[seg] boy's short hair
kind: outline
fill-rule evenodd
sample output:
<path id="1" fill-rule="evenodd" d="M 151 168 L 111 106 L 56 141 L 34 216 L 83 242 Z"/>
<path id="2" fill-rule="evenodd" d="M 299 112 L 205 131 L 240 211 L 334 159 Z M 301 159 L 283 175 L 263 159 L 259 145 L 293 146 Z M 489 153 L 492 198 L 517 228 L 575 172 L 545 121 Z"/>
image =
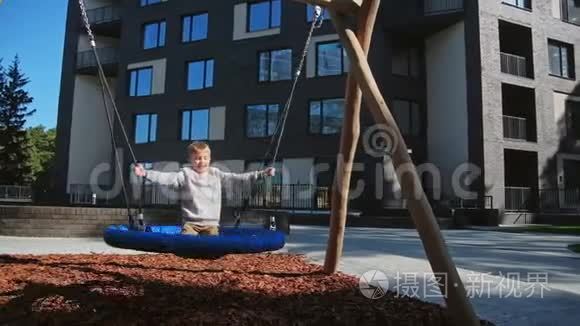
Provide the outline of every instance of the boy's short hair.
<path id="1" fill-rule="evenodd" d="M 192 142 L 188 147 L 188 154 L 198 153 L 199 152 L 206 151 L 206 150 L 211 152 L 210 148 L 208 144 L 204 142 Z"/>

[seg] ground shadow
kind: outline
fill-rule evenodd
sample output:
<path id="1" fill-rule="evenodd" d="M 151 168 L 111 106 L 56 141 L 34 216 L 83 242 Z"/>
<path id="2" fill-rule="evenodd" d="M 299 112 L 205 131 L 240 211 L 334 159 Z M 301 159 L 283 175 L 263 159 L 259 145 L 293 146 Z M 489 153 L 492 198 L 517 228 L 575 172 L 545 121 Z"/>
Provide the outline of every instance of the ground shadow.
<path id="1" fill-rule="evenodd" d="M 0 261 L 0 271 L 4 265 L 17 265 L 21 268 L 37 267 L 45 273 L 66 272 L 75 274 L 74 279 L 54 277 L 43 282 L 36 280 L 22 280 L 17 289 L 0 293 L 0 324 L 7 325 L 73 324 L 78 325 L 175 324 L 254 325 L 295 325 L 314 324 L 337 325 L 448 325 L 447 311 L 438 305 L 428 304 L 412 298 L 398 298 L 391 291 L 378 300 L 368 299 L 361 294 L 356 283 L 337 276 L 327 276 L 317 272 L 296 273 L 264 272 L 249 271 L 250 275 L 243 271 L 216 270 L 209 268 L 195 270 L 110 262 L 102 264 L 68 261 L 61 263 L 52 258 L 48 261 L 41 259 L 1 256 Z M 292 288 L 305 283 L 311 285 L 299 291 L 290 291 L 284 287 Z"/>

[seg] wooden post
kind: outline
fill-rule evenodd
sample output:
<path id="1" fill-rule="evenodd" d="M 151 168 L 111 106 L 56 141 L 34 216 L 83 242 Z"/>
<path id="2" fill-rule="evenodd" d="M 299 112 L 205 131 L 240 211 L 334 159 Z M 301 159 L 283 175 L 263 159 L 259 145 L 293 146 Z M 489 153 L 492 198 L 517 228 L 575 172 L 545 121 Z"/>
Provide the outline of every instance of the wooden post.
<path id="1" fill-rule="evenodd" d="M 355 155 L 360 132 L 360 113 L 362 98 L 362 93 L 355 78 L 349 72 L 346 89 L 344 118 L 341 133 L 340 149 L 337 161 L 336 174 L 332 191 L 330 226 L 329 235 L 324 267 L 325 273 L 336 273 L 339 261 L 342 254 L 345 228 L 347 214 L 351 175 Z M 366 57 L 369 50 L 375 23 L 381 0 L 365 0 L 358 14 L 357 36 Z"/>
<path id="2" fill-rule="evenodd" d="M 386 125 L 396 136 L 392 157 L 398 178 L 400 182 L 404 198 L 408 199 L 408 204 L 410 212 L 423 244 L 427 257 L 436 276 L 441 276 L 440 289 L 445 298 L 452 319 L 455 325 L 463 325 L 475 326 L 480 324 L 467 297 L 465 289 L 454 264 L 449 255 L 443 238 L 431 207 L 426 197 L 415 168 L 407 151 L 407 147 L 377 85 L 367 61 L 365 53 L 353 31 L 346 24 L 342 16 L 331 10 L 330 15 L 351 62 L 351 73 L 356 79 L 361 88 L 367 105 L 371 110 L 377 123 Z"/>

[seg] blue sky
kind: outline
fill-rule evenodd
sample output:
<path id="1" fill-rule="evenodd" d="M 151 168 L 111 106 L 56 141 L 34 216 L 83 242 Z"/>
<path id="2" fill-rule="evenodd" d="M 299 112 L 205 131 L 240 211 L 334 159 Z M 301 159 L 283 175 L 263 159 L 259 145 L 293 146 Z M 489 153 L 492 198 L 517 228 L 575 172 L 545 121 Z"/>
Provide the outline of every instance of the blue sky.
<path id="1" fill-rule="evenodd" d="M 3 58 L 3 65 L 7 66 L 16 54 L 20 56 L 22 70 L 30 80 L 27 89 L 34 100 L 31 107 L 37 110 L 34 116 L 29 118 L 26 126 L 34 126 L 42 124 L 48 127 L 55 127 L 57 117 L 64 34 L 66 20 L 67 0 L 0 0 L 0 58 Z"/>

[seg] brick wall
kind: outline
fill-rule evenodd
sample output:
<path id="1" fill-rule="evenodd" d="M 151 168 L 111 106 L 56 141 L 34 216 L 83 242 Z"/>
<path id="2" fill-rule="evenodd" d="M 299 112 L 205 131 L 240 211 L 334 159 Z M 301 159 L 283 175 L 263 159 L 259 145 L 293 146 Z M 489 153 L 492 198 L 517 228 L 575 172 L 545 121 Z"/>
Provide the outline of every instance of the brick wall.
<path id="1" fill-rule="evenodd" d="M 12 206 L 0 206 L 0 235 L 11 236 L 54 237 L 101 237 L 105 227 L 112 224 L 127 224 L 127 209 L 104 208 L 47 207 Z M 146 209 L 144 213 L 148 223 L 163 224 L 176 224 L 180 221 L 178 209 Z"/>
<path id="2" fill-rule="evenodd" d="M 554 16 L 552 6 L 558 0 L 542 1 L 532 1 L 533 8 L 532 12 L 505 5 L 500 0 L 490 1 L 479 0 L 479 7 L 482 71 L 482 89 L 485 187 L 494 198 L 495 207 L 504 207 L 505 196 L 504 148 L 536 152 L 538 156 L 538 173 L 540 177 L 539 186 L 550 183 L 545 177 L 546 172 L 558 149 L 560 140 L 554 115 L 553 106 L 554 101 L 553 92 L 571 93 L 577 84 L 577 80 L 570 80 L 549 76 L 548 37 L 575 45 L 576 77 L 580 71 L 579 66 L 580 54 L 578 47 L 580 40 L 580 27 L 562 21 Z M 505 140 L 503 136 L 502 82 L 535 89 L 537 128 L 537 142 L 521 142 Z M 500 68 L 499 20 L 531 28 L 533 49 L 534 79 L 523 78 L 501 73 Z"/>

